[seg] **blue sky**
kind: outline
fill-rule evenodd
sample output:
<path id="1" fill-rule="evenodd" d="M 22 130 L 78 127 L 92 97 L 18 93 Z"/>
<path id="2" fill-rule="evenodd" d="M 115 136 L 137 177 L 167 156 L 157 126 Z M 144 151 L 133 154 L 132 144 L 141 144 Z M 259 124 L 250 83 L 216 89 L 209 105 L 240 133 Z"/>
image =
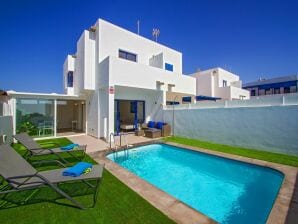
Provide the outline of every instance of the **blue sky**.
<path id="1" fill-rule="evenodd" d="M 183 73 L 188 74 L 194 72 L 197 68 L 206 69 L 211 67 L 220 66 L 238 74 L 244 82 L 253 81 L 260 77 L 267 78 L 298 73 L 298 1 L 259 0 L 235 1 L 164 0 L 136 1 L 112 1 L 54 0 L 50 1 L 26 0 L 28 1 L 3 0 L 0 7 L 0 89 L 21 91 L 62 93 L 62 65 L 67 54 L 75 53 L 76 43 L 82 31 L 94 24 L 97 18 L 102 18 L 134 32 L 137 30 L 136 21 L 141 20 L 141 35 L 150 38 L 153 26 L 159 28 L 161 32 L 159 42 L 182 52 L 183 56 Z"/>

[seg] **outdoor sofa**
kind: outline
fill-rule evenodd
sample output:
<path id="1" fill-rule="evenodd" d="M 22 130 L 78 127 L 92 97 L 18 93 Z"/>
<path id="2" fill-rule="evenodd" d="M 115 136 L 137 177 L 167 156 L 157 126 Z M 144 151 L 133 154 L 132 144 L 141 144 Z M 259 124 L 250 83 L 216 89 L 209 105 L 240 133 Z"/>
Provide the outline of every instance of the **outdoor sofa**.
<path id="1" fill-rule="evenodd" d="M 145 137 L 153 138 L 164 137 L 169 136 L 171 133 L 171 128 L 169 124 L 163 122 L 159 122 L 149 121 L 145 129 Z"/>

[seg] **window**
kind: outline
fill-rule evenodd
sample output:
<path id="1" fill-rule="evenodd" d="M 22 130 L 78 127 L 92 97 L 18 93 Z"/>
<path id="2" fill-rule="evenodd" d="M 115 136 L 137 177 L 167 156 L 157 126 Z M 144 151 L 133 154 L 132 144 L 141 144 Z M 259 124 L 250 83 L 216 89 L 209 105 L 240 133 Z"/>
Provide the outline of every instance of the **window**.
<path id="1" fill-rule="evenodd" d="M 290 93 L 290 87 L 284 87 L 284 93 Z"/>
<path id="2" fill-rule="evenodd" d="M 48 99 L 19 99 L 19 97 L 16 101 L 16 133 L 26 132 L 30 135 L 36 137 L 46 137 L 54 135 L 54 100 Z"/>
<path id="3" fill-rule="evenodd" d="M 255 90 L 251 90 L 251 96 L 255 96 L 256 95 L 256 91 Z"/>
<path id="4" fill-rule="evenodd" d="M 173 71 L 173 65 L 168 63 L 165 63 L 165 70 L 169 71 Z"/>
<path id="5" fill-rule="evenodd" d="M 271 94 L 271 90 L 269 89 L 265 89 L 265 95 L 270 95 Z"/>
<path id="6" fill-rule="evenodd" d="M 180 103 L 176 101 L 166 101 L 166 105 L 179 105 Z"/>
<path id="7" fill-rule="evenodd" d="M 182 103 L 191 103 L 191 96 L 185 96 L 187 97 L 182 97 Z"/>
<path id="8" fill-rule="evenodd" d="M 223 80 L 223 87 L 226 87 L 227 85 L 227 81 L 225 80 Z"/>
<path id="9" fill-rule="evenodd" d="M 73 72 L 71 71 L 69 71 L 67 75 L 67 87 L 73 87 Z"/>
<path id="10" fill-rule="evenodd" d="M 280 88 L 274 88 L 274 94 L 280 94 Z"/>
<path id="11" fill-rule="evenodd" d="M 131 101 L 130 104 L 130 113 L 136 113 L 137 111 L 137 101 Z"/>
<path id="12" fill-rule="evenodd" d="M 263 89 L 259 89 L 258 91 L 258 95 L 265 95 L 265 90 Z"/>
<path id="13" fill-rule="evenodd" d="M 295 86 L 291 86 L 290 88 L 290 92 L 293 93 L 297 92 L 297 87 Z"/>
<path id="14" fill-rule="evenodd" d="M 119 58 L 120 58 L 136 62 L 137 60 L 137 55 L 132 53 L 127 52 L 122 50 L 119 50 Z"/>

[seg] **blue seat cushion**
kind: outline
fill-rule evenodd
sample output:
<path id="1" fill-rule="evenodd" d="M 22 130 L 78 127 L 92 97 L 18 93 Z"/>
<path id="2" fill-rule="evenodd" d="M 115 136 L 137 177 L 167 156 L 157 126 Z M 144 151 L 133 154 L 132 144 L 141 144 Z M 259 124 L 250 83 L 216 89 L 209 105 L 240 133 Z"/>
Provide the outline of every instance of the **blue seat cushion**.
<path id="1" fill-rule="evenodd" d="M 163 122 L 157 122 L 156 127 L 158 129 L 162 129 L 162 128 L 164 124 Z"/>
<path id="2" fill-rule="evenodd" d="M 155 126 L 155 122 L 153 121 L 149 121 L 147 126 L 149 127 L 147 128 L 154 128 Z"/>

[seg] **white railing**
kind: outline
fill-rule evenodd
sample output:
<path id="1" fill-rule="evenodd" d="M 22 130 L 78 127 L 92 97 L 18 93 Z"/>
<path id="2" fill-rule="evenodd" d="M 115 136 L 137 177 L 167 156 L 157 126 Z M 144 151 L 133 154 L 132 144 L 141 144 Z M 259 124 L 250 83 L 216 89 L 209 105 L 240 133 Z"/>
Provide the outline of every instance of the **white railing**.
<path id="1" fill-rule="evenodd" d="M 227 101 L 221 100 L 216 102 L 212 101 L 199 101 L 193 104 L 187 104 L 175 105 L 175 110 L 184 109 L 197 109 L 218 108 L 228 108 L 249 107 L 258 107 L 277 106 L 294 105 L 298 105 L 298 93 L 290 93 L 292 94 L 287 94 L 271 95 L 254 97 L 248 100 L 225 100 Z M 169 106 L 164 106 L 163 110 L 173 110 L 173 106 L 171 105 L 167 105 Z"/>

